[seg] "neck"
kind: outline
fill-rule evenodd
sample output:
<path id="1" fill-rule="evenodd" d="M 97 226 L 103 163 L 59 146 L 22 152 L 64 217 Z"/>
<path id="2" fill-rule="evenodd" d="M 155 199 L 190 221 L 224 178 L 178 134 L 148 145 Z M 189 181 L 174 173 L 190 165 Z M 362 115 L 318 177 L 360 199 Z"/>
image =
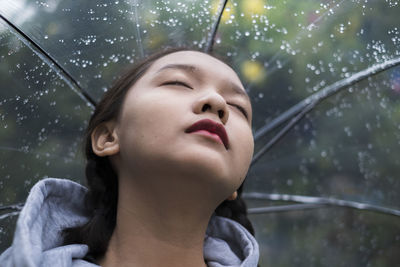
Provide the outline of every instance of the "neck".
<path id="1" fill-rule="evenodd" d="M 203 246 L 206 231 L 210 217 L 218 204 L 211 197 L 207 197 L 203 190 L 199 190 L 199 185 L 188 186 L 186 176 L 186 183 L 176 177 L 141 177 L 141 179 L 125 178 L 120 175 L 119 180 L 119 194 L 116 227 L 111 238 L 106 254 L 100 263 L 104 267 L 123 266 L 147 266 L 151 267 L 166 266 L 185 266 L 204 267 Z M 183 187 L 172 186 L 184 183 Z"/>

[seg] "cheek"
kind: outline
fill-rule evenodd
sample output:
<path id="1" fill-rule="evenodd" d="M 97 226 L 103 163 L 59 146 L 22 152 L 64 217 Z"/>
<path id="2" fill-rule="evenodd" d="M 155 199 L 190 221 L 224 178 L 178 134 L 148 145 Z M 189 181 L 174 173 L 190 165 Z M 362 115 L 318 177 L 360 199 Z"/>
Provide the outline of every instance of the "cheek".
<path id="1" fill-rule="evenodd" d="M 173 142 L 176 137 L 177 132 L 180 128 L 179 122 L 182 116 L 182 105 L 177 105 L 172 101 L 166 101 L 167 98 L 161 94 L 153 95 L 148 94 L 140 97 L 134 101 L 129 102 L 130 104 L 124 111 L 121 117 L 120 124 L 121 125 L 120 136 L 121 154 L 124 154 L 132 159 L 138 157 L 139 155 L 156 154 L 167 144 Z"/>
<path id="2" fill-rule="evenodd" d="M 253 153 L 254 147 L 254 141 L 251 129 L 248 125 L 244 126 L 238 127 L 238 142 L 240 146 L 240 147 L 243 151 L 242 155 L 251 159 Z"/>
<path id="3" fill-rule="evenodd" d="M 253 137 L 251 133 L 250 132 L 247 136 L 246 140 L 244 141 L 243 156 L 243 160 L 247 163 L 246 174 L 252 159 L 254 151 L 254 141 Z"/>
<path id="4" fill-rule="evenodd" d="M 237 140 L 237 145 L 234 151 L 234 161 L 233 166 L 237 166 L 235 171 L 239 174 L 241 179 L 245 177 L 248 171 L 250 165 L 254 150 L 254 145 L 253 136 L 251 131 L 247 125 L 247 128 L 243 127 L 238 128 L 242 130 L 238 131 Z"/>

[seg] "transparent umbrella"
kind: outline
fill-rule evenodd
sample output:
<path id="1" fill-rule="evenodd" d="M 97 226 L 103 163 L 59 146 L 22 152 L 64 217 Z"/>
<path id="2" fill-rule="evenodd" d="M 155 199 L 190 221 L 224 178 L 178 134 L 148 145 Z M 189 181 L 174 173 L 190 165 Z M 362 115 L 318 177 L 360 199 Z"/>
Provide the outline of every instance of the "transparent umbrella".
<path id="1" fill-rule="evenodd" d="M 61 177 L 83 182 L 83 160 L 80 151 L 81 136 L 94 105 L 114 79 L 128 66 L 151 52 L 167 46 L 188 46 L 213 51 L 227 59 L 240 75 L 253 102 L 254 116 L 253 125 L 256 144 L 255 156 L 246 182 L 244 195 L 247 200 L 261 250 L 260 266 L 392 266 L 400 261 L 400 194 L 400 67 L 399 2 L 387 0 L 363 1 L 306 0 L 192 1 L 131 1 L 15 0 L 0 0 L 0 174 L 0 252 L 9 246 L 17 215 L 33 183 L 44 177 Z"/>

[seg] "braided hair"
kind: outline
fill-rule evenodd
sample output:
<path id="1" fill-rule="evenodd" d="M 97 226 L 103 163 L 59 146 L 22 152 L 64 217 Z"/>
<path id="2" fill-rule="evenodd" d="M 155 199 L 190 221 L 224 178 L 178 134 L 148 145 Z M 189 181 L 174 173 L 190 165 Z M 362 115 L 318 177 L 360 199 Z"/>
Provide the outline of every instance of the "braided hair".
<path id="1" fill-rule="evenodd" d="M 87 161 L 85 172 L 86 176 L 88 191 L 85 197 L 85 207 L 89 221 L 82 225 L 63 229 L 64 245 L 80 243 L 88 245 L 89 252 L 85 259 L 90 261 L 94 261 L 103 257 L 107 249 L 111 237 L 116 225 L 116 221 L 118 198 L 118 177 L 108 157 L 102 157 L 98 156 L 93 152 L 92 147 L 91 135 L 95 128 L 102 123 L 118 118 L 125 96 L 129 88 L 144 75 L 156 60 L 164 56 L 178 51 L 193 50 L 185 48 L 172 48 L 156 53 L 148 57 L 133 68 L 127 71 L 104 95 L 102 99 L 98 104 L 88 123 L 84 137 L 84 151 Z M 254 235 L 254 230 L 250 221 L 247 216 L 247 211 L 245 203 L 241 196 L 243 185 L 238 190 L 238 195 L 236 199 L 222 202 L 215 211 L 216 215 L 226 217 L 236 221 L 245 227 L 250 233 Z"/>

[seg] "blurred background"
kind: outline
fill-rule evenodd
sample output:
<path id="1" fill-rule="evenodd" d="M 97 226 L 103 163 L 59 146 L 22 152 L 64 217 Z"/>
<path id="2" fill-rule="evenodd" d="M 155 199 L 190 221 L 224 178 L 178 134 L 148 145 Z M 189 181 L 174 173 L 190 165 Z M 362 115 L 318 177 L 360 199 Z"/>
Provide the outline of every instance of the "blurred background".
<path id="1" fill-rule="evenodd" d="M 252 165 L 245 184 L 245 193 L 261 251 L 260 266 L 396 266 L 400 261 L 400 101 L 400 67 L 387 67 L 377 75 L 367 72 L 365 79 L 349 85 L 349 81 L 358 73 L 375 66 L 381 66 L 400 57 L 400 3 L 396 0 L 303 0 L 189 1 L 98 0 L 94 1 L 52 0 L 0 0 L 0 253 L 10 245 L 19 209 L 33 184 L 44 177 L 68 178 L 84 184 L 84 162 L 81 151 L 82 135 L 95 103 L 122 71 L 150 53 L 169 46 L 186 46 L 205 49 L 212 38 L 213 29 L 217 29 L 213 49 L 216 54 L 224 58 L 239 74 L 253 102 L 253 130 L 256 136 L 256 153 L 285 125 L 262 131 L 298 103 L 340 80 L 341 86 L 337 93 L 325 99 L 298 121 L 290 131 Z M 296 196 L 302 196 L 311 201 L 332 200 L 330 205 L 322 204 L 309 207 L 296 205 Z M 336 200 L 343 200 L 347 203 L 367 204 L 367 210 L 341 205 Z M 285 209 L 266 209 L 261 213 L 255 213 L 255 207 L 289 206 Z M 223 11 L 218 25 L 219 14 Z"/>

